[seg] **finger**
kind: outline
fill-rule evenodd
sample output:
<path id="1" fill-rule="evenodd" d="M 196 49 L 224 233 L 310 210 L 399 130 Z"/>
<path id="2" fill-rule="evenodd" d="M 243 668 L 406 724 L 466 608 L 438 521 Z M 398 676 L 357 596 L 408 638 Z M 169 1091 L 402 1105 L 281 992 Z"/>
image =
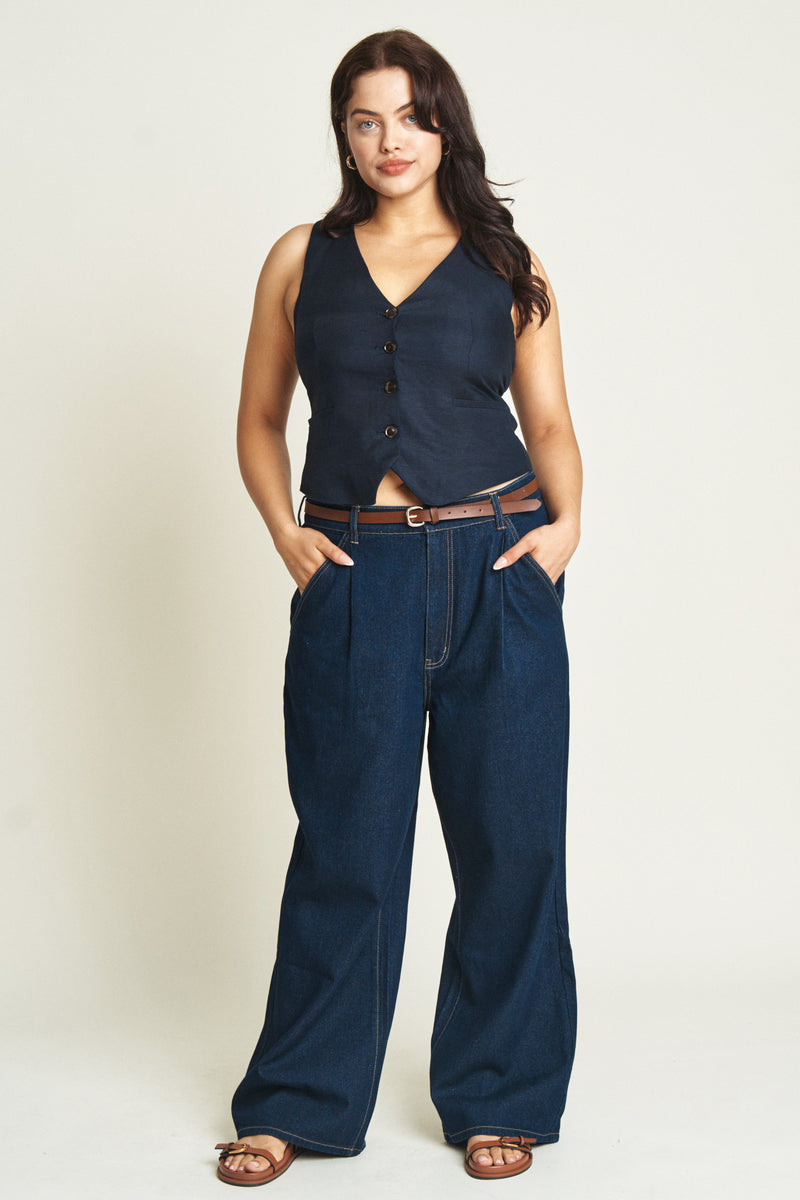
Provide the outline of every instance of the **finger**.
<path id="1" fill-rule="evenodd" d="M 514 547 L 505 552 L 493 565 L 493 569 L 497 570 L 509 567 L 525 555 L 527 555 L 536 562 L 539 567 L 546 572 L 554 586 L 558 575 L 554 579 L 552 571 L 547 568 L 542 561 L 538 559 L 532 550 L 517 542 Z"/>
<path id="2" fill-rule="evenodd" d="M 302 595 L 313 576 L 317 574 L 327 558 L 337 565 L 354 565 L 354 560 L 343 551 L 341 551 L 334 543 L 327 542 L 327 544 L 316 547 L 323 556 L 322 561 L 313 564 L 302 586 L 298 583 L 298 588 Z"/>
<path id="3" fill-rule="evenodd" d="M 517 542 L 513 547 L 509 548 L 493 565 L 493 569 L 497 570 L 511 565 L 528 552 L 527 546 Z"/>
<path id="4" fill-rule="evenodd" d="M 323 543 L 317 544 L 316 548 L 327 557 L 331 558 L 335 562 L 344 565 L 354 565 L 354 561 L 345 551 L 340 549 L 334 542 L 326 538 Z"/>

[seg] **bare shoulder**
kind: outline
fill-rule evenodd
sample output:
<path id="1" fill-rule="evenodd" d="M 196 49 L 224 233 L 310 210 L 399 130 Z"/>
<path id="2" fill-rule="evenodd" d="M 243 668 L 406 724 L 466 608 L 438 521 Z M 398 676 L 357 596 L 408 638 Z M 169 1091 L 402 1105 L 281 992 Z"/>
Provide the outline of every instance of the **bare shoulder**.
<path id="1" fill-rule="evenodd" d="M 530 246 L 526 244 L 531 257 L 531 273 L 539 278 L 544 284 L 550 304 L 550 309 L 546 319 L 542 322 L 538 313 L 535 309 L 531 318 L 525 325 L 517 341 L 517 361 L 521 366 L 535 353 L 539 356 L 556 353 L 560 354 L 560 326 L 558 305 L 552 284 L 540 257 Z M 512 318 L 516 325 L 518 317 L 517 305 L 515 300 L 512 306 Z"/>
<path id="2" fill-rule="evenodd" d="M 546 286 L 551 303 L 555 302 L 554 294 L 551 282 L 540 258 L 528 244 L 527 248 L 531 257 L 531 270 L 533 274 L 537 275 L 542 279 Z"/>
<path id="3" fill-rule="evenodd" d="M 313 223 L 305 223 L 290 228 L 275 241 L 268 253 L 262 269 L 262 277 L 266 276 L 267 281 L 282 282 L 287 285 L 302 267 L 309 242 Z"/>
<path id="4" fill-rule="evenodd" d="M 305 258 L 310 239 L 313 221 L 292 227 L 280 236 L 271 247 L 261 268 L 256 288 L 255 308 L 259 317 L 267 321 L 273 320 L 275 311 L 283 311 L 289 328 L 293 328 L 293 312 L 301 281 Z"/>

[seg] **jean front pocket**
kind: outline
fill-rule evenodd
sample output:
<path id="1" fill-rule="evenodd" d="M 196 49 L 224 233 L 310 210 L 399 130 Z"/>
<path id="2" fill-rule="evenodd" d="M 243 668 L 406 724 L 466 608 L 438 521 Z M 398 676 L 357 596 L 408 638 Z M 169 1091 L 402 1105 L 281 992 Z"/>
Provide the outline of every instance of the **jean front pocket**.
<path id="1" fill-rule="evenodd" d="M 530 569 L 560 607 L 563 603 L 564 583 L 564 571 L 554 583 L 549 574 L 530 552 L 526 551 L 518 560 Z M 518 543 L 521 537 L 531 530 L 523 528 L 521 534 L 508 514 L 504 514 L 504 520 L 512 538 L 512 545 Z M 549 523 L 546 519 L 537 521 L 530 526 L 531 529 Z M 527 524 L 527 513 L 515 514 L 516 519 L 521 515 Z M 546 511 L 544 507 L 537 512 Z"/>
<path id="2" fill-rule="evenodd" d="M 331 558 L 326 556 L 323 561 L 317 568 L 307 582 L 301 594 L 299 587 L 295 589 L 290 602 L 290 625 L 294 624 L 310 593 L 317 588 L 320 581 L 328 569 L 336 565 Z M 349 526 L 337 538 L 331 535 L 331 530 L 322 530 L 340 549 L 344 548 L 345 544 L 349 537 Z"/>

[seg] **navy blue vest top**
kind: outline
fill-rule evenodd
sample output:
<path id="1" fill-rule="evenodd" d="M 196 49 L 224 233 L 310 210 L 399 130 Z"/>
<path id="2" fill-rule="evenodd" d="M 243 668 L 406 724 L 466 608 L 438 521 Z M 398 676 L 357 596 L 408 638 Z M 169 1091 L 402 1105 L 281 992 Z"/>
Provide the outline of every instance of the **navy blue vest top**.
<path id="1" fill-rule="evenodd" d="M 469 253 L 462 240 L 403 303 L 393 307 L 375 284 L 358 247 L 352 226 L 335 236 L 322 233 L 319 220 L 313 225 L 294 314 L 296 363 L 311 404 L 306 455 L 299 489 L 309 500 L 336 505 L 375 505 L 378 485 L 386 471 L 392 467 L 424 504 L 441 505 L 513 478 L 533 468 L 526 447 L 516 432 L 517 420 L 503 396 L 509 385 L 516 352 L 510 285 L 492 270 L 484 256 L 470 243 Z"/>

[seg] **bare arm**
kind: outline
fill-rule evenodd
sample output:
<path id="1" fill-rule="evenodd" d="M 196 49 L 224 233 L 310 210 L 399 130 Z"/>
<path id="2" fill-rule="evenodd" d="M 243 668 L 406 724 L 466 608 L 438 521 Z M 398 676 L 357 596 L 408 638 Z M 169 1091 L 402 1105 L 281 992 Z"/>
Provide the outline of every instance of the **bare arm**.
<path id="1" fill-rule="evenodd" d="M 241 473 L 246 488 L 266 524 L 276 548 L 301 591 L 326 556 L 346 565 L 353 561 L 319 530 L 298 527 L 291 500 L 291 468 L 286 436 L 288 415 L 299 374 L 295 359 L 293 330 L 287 312 L 287 297 L 302 268 L 311 226 L 296 226 L 281 237 L 271 249 L 259 275 L 250 330 L 246 348 L 237 425 L 237 451 Z"/>
<path id="2" fill-rule="evenodd" d="M 510 387 L 522 434 L 538 479 L 551 523 L 529 532 L 504 555 L 508 565 L 528 551 L 547 570 L 554 582 L 563 571 L 577 546 L 580 536 L 580 512 L 583 478 L 581 457 L 569 410 L 564 377 L 558 309 L 554 292 L 540 260 L 531 251 L 532 267 L 547 285 L 552 310 L 541 327 L 537 318 L 527 326 L 517 342 L 516 357 Z"/>

